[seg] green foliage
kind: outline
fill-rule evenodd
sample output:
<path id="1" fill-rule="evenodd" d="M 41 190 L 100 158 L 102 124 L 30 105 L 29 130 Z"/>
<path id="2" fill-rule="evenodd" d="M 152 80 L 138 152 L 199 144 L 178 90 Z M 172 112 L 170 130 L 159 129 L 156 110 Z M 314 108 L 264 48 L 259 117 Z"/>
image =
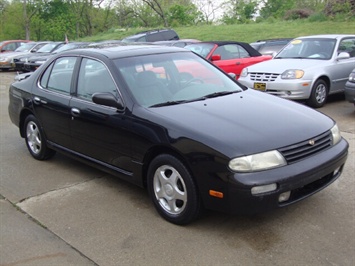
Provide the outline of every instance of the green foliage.
<path id="1" fill-rule="evenodd" d="M 313 11 L 308 9 L 291 9 L 293 10 L 286 11 L 284 18 L 285 20 L 289 20 L 302 19 L 310 17 L 313 13 Z"/>
<path id="2" fill-rule="evenodd" d="M 197 22 L 198 18 L 198 11 L 195 5 L 190 4 L 190 5 L 185 6 L 181 5 L 174 5 L 169 8 L 168 17 L 169 24 L 173 26 L 182 26 L 193 25 Z"/>
<path id="3" fill-rule="evenodd" d="M 120 0 L 114 0 L 115 6 L 102 6 L 98 9 L 99 0 L 27 0 L 27 21 L 24 16 L 23 0 L 0 0 L 0 39 L 24 39 L 26 35 L 25 26 L 29 25 L 30 36 L 32 40 L 63 40 L 66 34 L 70 40 L 93 40 L 120 39 L 140 31 L 155 28 L 162 28 L 166 22 L 170 27 L 174 27 L 182 38 L 191 38 L 203 40 L 241 40 L 245 41 L 275 37 L 293 37 L 318 33 L 354 33 L 355 1 L 349 0 L 226 0 L 223 17 L 219 21 L 223 25 L 212 25 L 210 20 L 193 4 L 192 0 L 150 0 L 160 5 L 164 14 L 165 20 L 144 1 Z M 266 5 L 260 10 L 260 16 L 254 20 L 253 16 L 257 13 L 260 1 Z M 207 0 L 202 3 L 208 5 L 214 1 Z"/>
<path id="4" fill-rule="evenodd" d="M 313 13 L 310 17 L 309 15 L 308 21 L 311 22 L 323 22 L 328 20 L 328 19 L 324 13 L 322 12 L 316 12 L 318 13 Z"/>
<path id="5" fill-rule="evenodd" d="M 257 11 L 258 7 L 258 2 L 255 0 L 229 0 L 226 5 L 227 9 L 224 13 L 222 17 L 221 21 L 226 24 L 243 23 L 247 23 L 252 20 Z"/>
<path id="6" fill-rule="evenodd" d="M 292 0 L 267 0 L 265 3 L 264 7 L 260 10 L 260 14 L 262 18 L 266 19 L 270 17 L 278 18 L 282 18 L 285 15 L 286 11 L 290 10 L 296 7 L 296 1 Z"/>

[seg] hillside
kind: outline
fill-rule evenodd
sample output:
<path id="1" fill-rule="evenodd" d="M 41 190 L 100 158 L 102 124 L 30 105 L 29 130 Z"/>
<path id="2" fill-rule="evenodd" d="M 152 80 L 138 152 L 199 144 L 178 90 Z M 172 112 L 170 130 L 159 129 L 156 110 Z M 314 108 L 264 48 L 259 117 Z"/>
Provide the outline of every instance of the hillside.
<path id="1" fill-rule="evenodd" d="M 270 23 L 256 23 L 246 24 L 224 25 L 209 25 L 182 27 L 174 27 L 181 38 L 192 39 L 196 39 L 204 41 L 211 40 L 231 40 L 247 42 L 252 42 L 261 39 L 288 37 L 296 37 L 305 35 L 322 34 L 355 34 L 355 21 L 333 22 L 335 21 L 311 22 L 304 20 L 298 20 L 296 21 L 285 21 Z M 80 40 L 87 41 L 96 41 L 117 39 L 121 39 L 125 37 L 147 29 L 112 29 L 107 32 L 94 36 L 83 38 Z"/>

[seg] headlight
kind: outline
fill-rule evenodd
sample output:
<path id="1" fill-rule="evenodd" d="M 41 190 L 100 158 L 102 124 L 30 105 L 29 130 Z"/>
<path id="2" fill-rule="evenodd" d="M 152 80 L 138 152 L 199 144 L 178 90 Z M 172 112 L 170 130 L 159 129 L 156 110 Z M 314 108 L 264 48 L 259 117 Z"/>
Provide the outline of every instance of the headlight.
<path id="1" fill-rule="evenodd" d="M 246 77 L 248 74 L 248 68 L 244 68 L 241 73 L 240 76 L 242 77 Z"/>
<path id="2" fill-rule="evenodd" d="M 355 72 L 351 72 L 353 73 L 350 73 L 349 78 L 349 82 L 354 82 L 355 84 Z"/>
<path id="3" fill-rule="evenodd" d="M 8 61 L 8 58 L 6 57 L 1 57 L 0 60 L 0 62 L 4 62 Z"/>
<path id="4" fill-rule="evenodd" d="M 290 70 L 286 70 L 286 71 L 282 73 L 281 78 L 284 79 L 299 79 L 303 77 L 304 73 L 304 71 L 303 70 L 291 69 Z"/>
<path id="5" fill-rule="evenodd" d="M 337 144 L 341 139 L 341 134 L 339 129 L 336 123 L 331 129 L 332 137 L 333 141 L 333 145 Z"/>
<path id="6" fill-rule="evenodd" d="M 42 64 L 46 61 L 35 61 L 34 63 L 38 64 Z"/>
<path id="7" fill-rule="evenodd" d="M 274 151 L 270 151 L 252 155 L 240 157 L 232 159 L 229 163 L 229 168 L 236 172 L 249 172 L 265 170 L 282 166 L 286 165 L 286 162 L 283 156 L 277 151 L 273 150 Z"/>

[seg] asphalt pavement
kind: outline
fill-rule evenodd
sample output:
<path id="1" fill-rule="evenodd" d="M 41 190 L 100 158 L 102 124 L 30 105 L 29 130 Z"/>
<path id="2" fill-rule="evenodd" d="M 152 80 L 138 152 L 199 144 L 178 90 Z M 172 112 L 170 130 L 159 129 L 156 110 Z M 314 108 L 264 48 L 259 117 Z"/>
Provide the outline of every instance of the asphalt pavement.
<path id="1" fill-rule="evenodd" d="M 25 265 L 203 265 L 326 265 L 355 266 L 355 183 L 354 179 L 355 167 L 355 107 L 340 97 L 332 97 L 327 105 L 319 110 L 336 120 L 344 138 L 348 140 L 350 147 L 349 157 L 341 177 L 327 188 L 306 200 L 283 209 L 254 216 L 230 216 L 215 212 L 207 212 L 198 220 L 189 226 L 178 226 L 171 224 L 160 218 L 150 201 L 146 191 L 59 154 L 47 161 L 42 162 L 34 160 L 27 151 L 24 140 L 20 138 L 18 130 L 9 120 L 7 111 L 8 99 L 8 88 L 14 77 L 14 73 L 0 73 L 0 266 Z"/>

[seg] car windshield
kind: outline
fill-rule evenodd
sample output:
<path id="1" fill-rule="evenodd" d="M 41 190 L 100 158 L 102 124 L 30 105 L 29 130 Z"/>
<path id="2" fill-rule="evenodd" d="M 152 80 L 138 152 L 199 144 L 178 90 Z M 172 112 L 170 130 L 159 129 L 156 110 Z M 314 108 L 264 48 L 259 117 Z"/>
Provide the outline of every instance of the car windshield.
<path id="1" fill-rule="evenodd" d="M 37 52 L 42 53 L 48 53 L 52 51 L 58 44 L 56 43 L 49 43 L 40 48 Z"/>
<path id="2" fill-rule="evenodd" d="M 68 50 L 83 46 L 86 44 L 83 43 L 70 43 L 66 44 L 61 47 L 53 52 L 53 53 L 57 53 Z"/>
<path id="3" fill-rule="evenodd" d="M 23 44 L 16 49 L 15 52 L 27 52 L 33 47 L 37 44 L 35 43 L 27 43 Z"/>
<path id="4" fill-rule="evenodd" d="M 316 59 L 327 60 L 332 57 L 336 41 L 335 39 L 323 38 L 307 38 L 303 39 L 296 39 L 290 42 L 280 53 L 275 56 L 275 59 L 285 58 L 308 59 Z"/>
<path id="5" fill-rule="evenodd" d="M 158 107 L 196 101 L 202 101 L 214 97 L 218 97 L 242 91 L 235 81 L 220 70 L 194 54 L 189 52 L 176 52 L 178 53 L 155 54 L 117 59 L 114 61 L 116 66 L 122 75 L 130 91 L 136 100 L 138 104 L 147 107 Z"/>
<path id="6" fill-rule="evenodd" d="M 214 44 L 208 43 L 200 43 L 198 44 L 191 44 L 184 47 L 186 49 L 188 49 L 202 56 L 203 57 L 207 57 L 207 56 L 211 51 L 214 46 Z"/>

